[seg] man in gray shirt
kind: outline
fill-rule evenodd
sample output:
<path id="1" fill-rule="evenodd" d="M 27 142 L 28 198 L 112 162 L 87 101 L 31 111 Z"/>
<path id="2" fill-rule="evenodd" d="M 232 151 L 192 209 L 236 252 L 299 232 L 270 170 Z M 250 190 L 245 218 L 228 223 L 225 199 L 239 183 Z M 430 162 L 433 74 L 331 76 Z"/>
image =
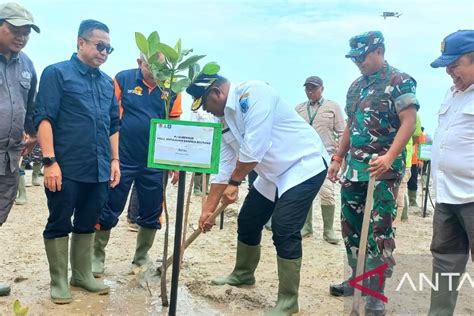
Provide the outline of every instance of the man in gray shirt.
<path id="1" fill-rule="evenodd" d="M 30 152 L 36 143 L 36 135 L 32 120 L 36 92 L 37 78 L 33 63 L 21 50 L 26 46 L 32 29 L 39 33 L 39 28 L 35 25 L 31 13 L 16 3 L 7 3 L 0 5 L 0 114 L 0 163 L 0 227 L 5 222 L 11 209 L 17 193 L 19 180 L 19 161 L 21 156 Z M 0 283 L 0 296 L 9 295 L 11 289 L 8 285 Z"/>

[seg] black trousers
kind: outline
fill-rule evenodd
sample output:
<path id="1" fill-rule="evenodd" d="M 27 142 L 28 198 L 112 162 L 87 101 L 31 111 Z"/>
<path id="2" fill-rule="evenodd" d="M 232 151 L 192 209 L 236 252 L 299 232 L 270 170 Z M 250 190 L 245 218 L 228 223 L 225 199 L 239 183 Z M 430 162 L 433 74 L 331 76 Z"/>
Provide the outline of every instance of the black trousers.
<path id="1" fill-rule="evenodd" d="M 93 183 L 85 183 L 63 178 L 61 191 L 52 192 L 45 188 L 49 213 L 48 221 L 42 236 L 46 239 L 53 239 L 67 236 L 71 232 L 82 234 L 95 233 L 95 226 L 99 218 L 99 216 L 108 199 L 109 187 L 109 182 Z"/>
<path id="2" fill-rule="evenodd" d="M 411 176 L 408 182 L 407 183 L 408 190 L 413 191 L 417 191 L 418 170 L 418 168 L 417 164 L 413 164 L 411 167 Z"/>
<path id="3" fill-rule="evenodd" d="M 238 217 L 238 240 L 245 244 L 254 246 L 260 244 L 262 235 L 262 230 L 264 225 L 272 215 L 272 224 L 273 240 L 278 256 L 285 259 L 296 259 L 302 257 L 301 235 L 300 233 L 305 221 L 310 207 L 320 188 L 326 177 L 327 169 L 317 175 L 290 189 L 274 202 L 270 201 L 262 195 L 254 188 L 251 189 L 244 201 Z"/>

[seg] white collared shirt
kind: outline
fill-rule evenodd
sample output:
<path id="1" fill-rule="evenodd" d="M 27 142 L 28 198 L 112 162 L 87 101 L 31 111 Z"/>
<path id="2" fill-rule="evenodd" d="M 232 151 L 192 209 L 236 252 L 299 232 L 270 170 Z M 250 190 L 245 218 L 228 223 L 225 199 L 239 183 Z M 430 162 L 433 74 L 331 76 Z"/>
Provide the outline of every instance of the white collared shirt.
<path id="1" fill-rule="evenodd" d="M 462 204 L 474 202 L 474 84 L 464 91 L 450 89 L 438 113 L 438 126 L 434 135 L 431 156 L 432 170 L 434 182 L 434 189 L 437 203 L 458 204 Z"/>
<path id="2" fill-rule="evenodd" d="M 220 119 L 224 124 L 221 148 L 221 157 L 219 174 L 213 178 L 213 183 L 227 183 L 236 165 L 237 158 L 243 163 L 258 162 L 255 170 L 259 176 L 254 183 L 255 188 L 268 199 L 274 200 L 277 187 L 279 197 L 286 191 L 323 171 L 326 167 L 323 160 L 329 165 L 330 159 L 319 136 L 296 112 L 293 108 L 283 101 L 275 90 L 266 83 L 258 81 L 249 81 L 238 85 L 231 84 L 224 112 L 224 117 Z"/>

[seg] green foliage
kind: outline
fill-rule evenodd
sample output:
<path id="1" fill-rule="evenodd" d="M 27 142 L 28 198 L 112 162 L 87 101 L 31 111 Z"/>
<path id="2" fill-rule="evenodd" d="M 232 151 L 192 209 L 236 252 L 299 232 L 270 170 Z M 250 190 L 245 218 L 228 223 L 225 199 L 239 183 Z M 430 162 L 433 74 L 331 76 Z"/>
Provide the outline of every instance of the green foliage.
<path id="1" fill-rule="evenodd" d="M 135 40 L 138 47 L 146 62 L 165 101 L 165 105 L 166 119 L 169 115 L 171 96 L 171 91 L 177 94 L 182 92 L 187 88 L 200 72 L 200 67 L 197 62 L 206 56 L 204 55 L 193 55 L 189 56 L 193 51 L 193 49 L 186 49 L 182 48 L 182 42 L 180 38 L 173 47 L 161 42 L 158 32 L 154 31 L 147 37 L 139 32 L 135 32 Z M 206 74 L 216 74 L 220 68 L 217 63 L 213 62 L 205 65 L 202 72 Z"/>
<path id="2" fill-rule="evenodd" d="M 13 311 L 15 316 L 22 316 L 26 315 L 29 309 L 28 307 L 21 307 L 21 304 L 19 300 L 17 299 L 16 299 L 13 305 Z"/>
<path id="3" fill-rule="evenodd" d="M 213 75 L 218 73 L 220 69 L 220 66 L 216 63 L 214 62 L 210 62 L 205 65 L 202 70 L 202 73 L 209 75 Z"/>

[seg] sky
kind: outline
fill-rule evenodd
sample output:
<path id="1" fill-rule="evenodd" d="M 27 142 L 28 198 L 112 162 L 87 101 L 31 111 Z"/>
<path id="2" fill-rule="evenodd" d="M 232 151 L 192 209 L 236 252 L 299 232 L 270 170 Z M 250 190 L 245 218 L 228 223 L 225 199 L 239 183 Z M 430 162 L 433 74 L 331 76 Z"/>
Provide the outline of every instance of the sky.
<path id="1" fill-rule="evenodd" d="M 183 48 L 192 48 L 196 54 L 206 55 L 200 65 L 213 60 L 221 65 L 221 74 L 234 82 L 253 80 L 263 80 L 272 85 L 291 106 L 306 100 L 303 84 L 307 76 L 318 75 L 323 79 L 325 88 L 324 97 L 337 102 L 344 108 L 347 89 L 360 74 L 356 66 L 344 56 L 349 49 L 350 37 L 369 30 L 380 30 L 384 34 L 386 46 L 386 60 L 393 66 L 411 75 L 417 82 L 417 96 L 421 106 L 420 112 L 422 123 L 428 133 L 433 134 L 437 124 L 436 114 L 452 81 L 443 68 L 433 69 L 428 65 L 440 55 L 440 43 L 445 36 L 460 29 L 474 29 L 474 0 L 348 0 L 344 1 L 290 0 L 205 0 L 137 0 L 133 1 L 91 0 L 23 0 L 18 2 L 30 11 L 41 30 L 40 34 L 32 33 L 25 51 L 33 61 L 39 75 L 46 66 L 69 58 L 76 49 L 77 28 L 82 20 L 91 18 L 106 23 L 110 29 L 111 44 L 115 49 L 101 69 L 112 77 L 119 71 L 136 67 L 136 59 L 139 53 L 135 43 L 134 32 L 138 31 L 147 35 L 157 30 L 163 42 L 171 46 L 181 37 Z M 187 95 L 183 100 L 184 119 L 189 116 L 190 99 Z M 385 11 L 403 13 L 399 18 L 384 18 L 379 15 Z"/>

